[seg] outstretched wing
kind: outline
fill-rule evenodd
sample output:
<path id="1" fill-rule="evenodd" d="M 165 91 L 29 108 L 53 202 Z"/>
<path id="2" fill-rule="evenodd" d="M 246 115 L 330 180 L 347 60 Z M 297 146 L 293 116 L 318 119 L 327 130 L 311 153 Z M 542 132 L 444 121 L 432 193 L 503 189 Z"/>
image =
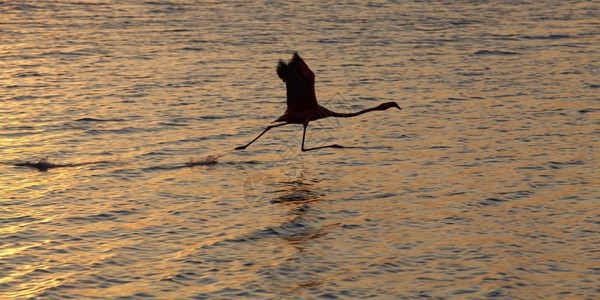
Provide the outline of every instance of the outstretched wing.
<path id="1" fill-rule="evenodd" d="M 286 83 L 287 95 L 287 104 L 288 108 L 292 107 L 297 108 L 314 108 L 318 106 L 314 89 L 314 80 L 315 76 L 300 56 L 295 51 L 292 60 L 285 62 L 281 60 L 280 61 L 277 68 L 277 75 Z"/>

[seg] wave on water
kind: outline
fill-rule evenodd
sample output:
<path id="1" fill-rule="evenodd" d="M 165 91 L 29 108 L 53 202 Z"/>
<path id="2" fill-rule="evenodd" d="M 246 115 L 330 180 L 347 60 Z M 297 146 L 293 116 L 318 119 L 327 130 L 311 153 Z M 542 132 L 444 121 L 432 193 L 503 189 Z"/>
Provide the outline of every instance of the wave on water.
<path id="1" fill-rule="evenodd" d="M 493 50 L 479 50 L 474 53 L 474 55 L 517 55 L 521 53 L 511 51 Z"/>
<path id="2" fill-rule="evenodd" d="M 120 121 L 124 121 L 124 119 L 102 119 L 87 117 L 83 117 L 85 118 L 80 118 L 75 120 L 75 121 L 82 122 L 107 122 Z"/>
<path id="3" fill-rule="evenodd" d="M 574 37 L 570 35 L 556 34 L 552 34 L 548 35 L 530 35 L 521 37 L 524 39 L 535 40 L 548 40 L 567 39 L 572 38 Z"/>

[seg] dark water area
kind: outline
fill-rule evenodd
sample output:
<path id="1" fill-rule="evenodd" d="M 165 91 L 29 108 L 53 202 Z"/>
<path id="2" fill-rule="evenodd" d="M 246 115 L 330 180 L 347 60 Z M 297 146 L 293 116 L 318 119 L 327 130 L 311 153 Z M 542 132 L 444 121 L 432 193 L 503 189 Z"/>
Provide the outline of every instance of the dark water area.
<path id="1" fill-rule="evenodd" d="M 600 143 L 600 5 L 597 1 L 427 2 L 297 2 L 99 1 L 0 1 L 0 298 L 192 298 L 199 299 L 240 298 L 295 299 L 318 298 L 547 298 L 596 299 L 600 293 L 600 200 L 598 150 Z M 320 120 L 309 125 L 306 144 L 311 147 L 340 143 L 348 148 L 301 152 L 302 125 L 290 125 L 273 129 L 244 151 L 231 151 L 255 137 L 285 110 L 285 86 L 274 71 L 279 59 L 288 59 L 297 50 L 316 75 L 316 93 L 320 104 L 338 112 L 352 112 L 395 100 L 403 109 L 373 112 L 354 118 Z"/>

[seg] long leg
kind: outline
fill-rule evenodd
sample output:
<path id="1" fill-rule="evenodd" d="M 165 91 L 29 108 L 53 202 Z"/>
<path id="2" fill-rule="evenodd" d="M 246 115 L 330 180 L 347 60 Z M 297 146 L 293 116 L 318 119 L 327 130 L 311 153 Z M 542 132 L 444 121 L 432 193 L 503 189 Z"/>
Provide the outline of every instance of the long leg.
<path id="1" fill-rule="evenodd" d="M 265 130 L 254 139 L 247 144 L 243 146 L 236 147 L 235 150 L 242 150 L 246 148 L 259 138 L 269 130 L 273 128 L 285 125 L 290 123 L 284 123 L 280 124 L 267 126 Z"/>
<path id="2" fill-rule="evenodd" d="M 317 149 L 326 148 L 330 148 L 328 147 L 335 148 L 344 148 L 343 146 L 336 144 L 329 145 L 311 148 L 304 148 L 305 137 L 306 129 L 308 125 L 309 124 L 304 124 L 302 143 L 301 149 L 303 152 Z"/>

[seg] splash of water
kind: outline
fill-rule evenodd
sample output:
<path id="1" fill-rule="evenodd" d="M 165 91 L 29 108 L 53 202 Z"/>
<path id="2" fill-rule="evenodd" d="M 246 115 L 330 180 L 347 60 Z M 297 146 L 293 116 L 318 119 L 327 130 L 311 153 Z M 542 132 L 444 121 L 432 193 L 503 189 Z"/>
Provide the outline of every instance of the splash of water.
<path id="1" fill-rule="evenodd" d="M 191 166 L 206 165 L 210 165 L 218 163 L 218 158 L 222 156 L 223 155 L 209 155 L 202 159 L 198 160 L 190 159 L 190 160 L 187 164 L 186 162 L 186 166 L 193 167 Z"/>
<path id="2" fill-rule="evenodd" d="M 14 163 L 15 166 L 24 167 L 28 167 L 37 169 L 42 172 L 48 171 L 49 169 L 63 167 L 76 167 L 81 166 L 98 163 L 102 162 L 94 162 L 72 163 L 68 163 L 64 164 L 54 163 L 50 162 L 48 156 L 38 159 L 34 162 L 24 162 Z"/>

